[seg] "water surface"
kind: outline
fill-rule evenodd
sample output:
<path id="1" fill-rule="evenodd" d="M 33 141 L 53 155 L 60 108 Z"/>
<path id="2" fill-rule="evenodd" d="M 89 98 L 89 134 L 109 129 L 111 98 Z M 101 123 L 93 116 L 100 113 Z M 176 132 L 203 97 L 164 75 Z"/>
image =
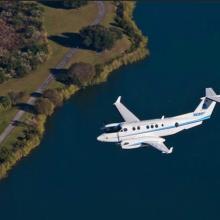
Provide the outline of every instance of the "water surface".
<path id="1" fill-rule="evenodd" d="M 122 95 L 122 101 L 142 119 L 154 118 L 179 114 L 194 110 L 199 102 L 199 98 L 204 95 L 204 88 L 211 86 L 220 92 L 220 64 L 219 60 L 220 42 L 220 4 L 151 4 L 139 1 L 135 13 L 135 20 L 144 33 L 149 36 L 149 44 L 151 55 L 149 59 L 123 68 L 113 73 L 107 83 L 79 92 L 54 114 L 47 124 L 47 131 L 41 144 L 29 157 L 21 161 L 10 173 L 9 177 L 0 183 L 0 211 L 1 219 L 33 220 L 60 219 L 106 219 L 125 219 L 129 220 L 138 219 L 169 220 L 219 219 L 220 189 L 219 131 L 220 127 L 220 109 L 216 108 L 213 117 L 202 126 L 181 133 L 167 138 L 166 145 L 175 147 L 172 155 L 165 155 L 151 148 L 146 148 L 127 151 L 121 150 L 119 146 L 112 144 L 105 144 L 95 141 L 100 129 L 104 122 L 116 122 L 121 119 L 112 105 L 118 95 Z"/>

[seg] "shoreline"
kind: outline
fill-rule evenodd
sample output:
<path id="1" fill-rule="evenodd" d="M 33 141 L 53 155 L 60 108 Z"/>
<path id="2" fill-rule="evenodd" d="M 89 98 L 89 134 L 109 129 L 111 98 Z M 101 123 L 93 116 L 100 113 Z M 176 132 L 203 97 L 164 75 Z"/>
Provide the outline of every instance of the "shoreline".
<path id="1" fill-rule="evenodd" d="M 149 56 L 149 51 L 147 48 L 148 39 L 143 35 L 141 31 L 137 26 L 133 18 L 133 13 L 135 9 L 136 2 L 127 2 L 121 4 L 125 4 L 126 20 L 131 26 L 135 34 L 139 36 L 140 42 L 138 47 L 132 49 L 127 51 L 122 55 L 111 60 L 106 63 L 104 63 L 101 69 L 90 87 L 101 83 L 107 81 L 108 76 L 115 70 L 116 70 L 123 66 L 128 65 L 141 60 Z M 27 155 L 35 148 L 40 144 L 44 134 L 45 130 L 45 126 L 48 116 L 44 115 L 37 115 L 34 119 L 36 123 L 36 127 L 37 133 L 32 136 L 25 143 L 21 148 L 17 149 L 11 153 L 7 160 L 0 164 L 0 179 L 7 177 L 8 172 L 15 166 L 17 162 Z M 75 85 L 71 85 L 61 89 L 56 89 L 62 94 L 63 98 L 63 103 L 70 98 L 78 91 L 83 89 Z M 130 39 L 133 40 L 135 39 Z"/>

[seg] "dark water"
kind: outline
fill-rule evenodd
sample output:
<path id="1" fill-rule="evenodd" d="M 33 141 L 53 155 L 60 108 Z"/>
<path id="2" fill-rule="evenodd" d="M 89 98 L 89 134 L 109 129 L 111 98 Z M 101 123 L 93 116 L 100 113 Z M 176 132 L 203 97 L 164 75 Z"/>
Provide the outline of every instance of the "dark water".
<path id="1" fill-rule="evenodd" d="M 56 113 L 47 124 L 47 131 L 41 145 L 27 158 L 20 162 L 16 168 L 11 172 L 8 178 L 0 183 L 0 219 L 34 220 L 57 219 L 131 219 L 167 219 L 171 220 L 182 219 L 219 219 L 220 189 L 220 151 L 219 147 L 220 115 L 220 108 L 216 108 L 213 117 L 202 126 L 184 132 L 167 138 L 167 146 L 174 146 L 174 152 L 170 155 L 165 155 L 155 150 L 148 148 L 124 151 L 113 144 L 103 144 L 95 141 L 103 122 L 116 122 L 120 119 L 112 104 L 118 95 L 122 95 L 124 102 L 142 119 L 161 117 L 164 113 L 169 116 L 193 110 L 199 102 L 199 98 L 204 95 L 204 87 L 211 86 L 220 92 L 220 4 L 150 4 L 139 2 L 135 12 L 135 19 L 143 32 L 149 36 L 149 41 L 151 56 L 148 60 L 123 68 L 112 75 L 107 83 L 81 92 L 76 95 L 61 108 Z"/>

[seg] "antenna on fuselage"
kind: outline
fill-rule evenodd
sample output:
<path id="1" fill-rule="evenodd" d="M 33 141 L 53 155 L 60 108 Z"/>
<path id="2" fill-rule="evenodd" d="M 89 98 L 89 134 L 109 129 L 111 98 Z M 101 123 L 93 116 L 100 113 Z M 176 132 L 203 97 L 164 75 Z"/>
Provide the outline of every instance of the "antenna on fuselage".
<path id="1" fill-rule="evenodd" d="M 164 114 L 161 119 L 164 119 L 165 118 Z"/>

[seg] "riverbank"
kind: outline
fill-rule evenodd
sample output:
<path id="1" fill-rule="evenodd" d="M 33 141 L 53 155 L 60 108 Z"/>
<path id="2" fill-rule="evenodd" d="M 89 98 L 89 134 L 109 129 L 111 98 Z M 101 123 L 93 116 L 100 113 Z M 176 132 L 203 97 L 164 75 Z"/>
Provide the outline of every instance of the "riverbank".
<path id="1" fill-rule="evenodd" d="M 130 41 L 132 42 L 130 48 L 125 51 L 120 55 L 115 57 L 100 65 L 99 66 L 99 70 L 93 82 L 93 85 L 100 83 L 106 80 L 111 72 L 121 67 L 121 66 L 136 62 L 146 57 L 149 53 L 148 49 L 146 48 L 147 44 L 147 38 L 143 36 L 141 32 L 136 25 L 132 18 L 133 12 L 135 7 L 135 3 L 131 2 L 123 2 L 124 8 L 124 13 L 123 20 L 127 26 L 131 30 L 133 34 L 129 36 Z M 31 151 L 33 149 L 40 144 L 45 128 L 45 124 L 47 117 L 44 115 L 40 115 L 36 116 L 32 114 L 30 114 L 25 118 L 25 122 L 29 122 L 24 125 L 26 133 L 29 125 L 35 125 L 34 131 L 31 130 L 31 135 L 24 135 L 24 133 L 17 135 L 17 143 L 10 143 L 14 146 L 19 146 L 12 150 L 6 158 L 0 165 L 0 178 L 5 177 L 7 173 L 16 163 L 19 160 L 23 157 L 27 156 Z M 63 101 L 67 100 L 81 88 L 74 85 L 57 87 L 53 88 L 57 90 L 62 94 Z M 136 38 L 140 39 L 139 40 L 138 44 L 136 44 Z M 127 29 L 123 29 L 126 34 Z M 4 145 L 1 149 L 4 149 Z M 120 28 L 124 28 L 123 26 Z"/>

